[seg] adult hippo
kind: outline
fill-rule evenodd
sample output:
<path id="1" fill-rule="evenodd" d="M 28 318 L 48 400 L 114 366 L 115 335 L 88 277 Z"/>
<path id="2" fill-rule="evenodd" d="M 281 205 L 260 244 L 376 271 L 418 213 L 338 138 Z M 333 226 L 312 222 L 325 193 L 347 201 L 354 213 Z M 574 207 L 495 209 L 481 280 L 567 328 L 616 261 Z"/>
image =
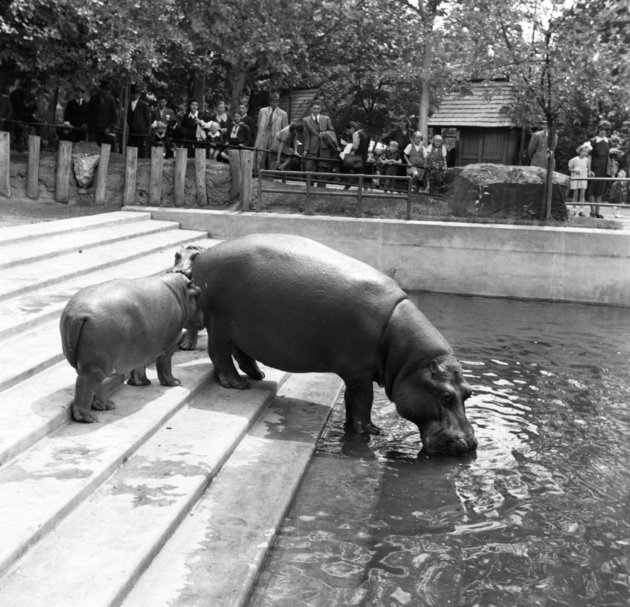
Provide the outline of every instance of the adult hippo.
<path id="1" fill-rule="evenodd" d="M 335 372 L 345 382 L 346 429 L 362 434 L 378 434 L 378 429 L 372 422 L 373 380 L 383 386 L 400 415 L 418 425 L 425 451 L 432 453 L 460 453 L 476 448 L 476 438 L 465 413 L 464 402 L 472 393 L 447 341 L 409 299 L 395 281 L 366 264 L 306 238 L 283 234 L 247 236 L 219 244 L 203 252 L 194 251 L 182 256 L 174 269 L 190 274 L 194 283 L 201 288 L 199 304 L 209 336 L 208 349 L 219 381 L 224 387 L 242 389 L 250 385 L 238 374 L 232 358 L 253 380 L 265 377 L 255 361 L 290 372 Z"/>
<path id="2" fill-rule="evenodd" d="M 72 410 L 74 420 L 82 422 L 98 421 L 91 409 L 100 410 L 113 409 L 115 404 L 107 400 L 108 394 L 123 382 L 126 374 L 130 374 L 129 385 L 148 385 L 151 381 L 146 377 L 145 366 L 155 360 L 158 378 L 162 385 L 175 386 L 181 384 L 171 372 L 171 358 L 179 343 L 183 328 L 195 320 L 199 290 L 183 274 L 167 274 L 131 280 L 116 279 L 82 289 L 71 298 L 61 315 L 60 328 L 64 355 L 78 373 Z"/>

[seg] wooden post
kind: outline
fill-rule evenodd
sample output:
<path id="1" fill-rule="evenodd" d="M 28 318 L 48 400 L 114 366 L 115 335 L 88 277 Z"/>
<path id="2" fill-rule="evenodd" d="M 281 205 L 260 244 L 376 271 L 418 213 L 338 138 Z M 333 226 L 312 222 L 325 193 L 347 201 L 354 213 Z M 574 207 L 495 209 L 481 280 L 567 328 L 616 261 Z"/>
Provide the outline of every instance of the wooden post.
<path id="1" fill-rule="evenodd" d="M 149 196 L 150 204 L 153 206 L 161 206 L 163 170 L 163 159 L 164 148 L 159 146 L 151 147 L 151 166 L 150 173 Z"/>
<path id="2" fill-rule="evenodd" d="M 28 156 L 26 193 L 29 198 L 37 199 L 39 194 L 39 176 L 40 148 L 41 138 L 36 135 L 29 135 L 28 142 Z"/>
<path id="3" fill-rule="evenodd" d="M 253 152 L 249 150 L 241 150 L 240 155 L 241 191 L 242 210 L 249 211 L 251 207 L 252 192 L 253 162 Z"/>
<path id="4" fill-rule="evenodd" d="M 229 161 L 231 180 L 230 200 L 233 201 L 237 200 L 240 196 L 241 179 L 240 172 L 241 168 L 240 163 L 240 155 L 238 150 L 231 149 L 229 152 Z"/>
<path id="5" fill-rule="evenodd" d="M 360 218 L 363 214 L 363 174 L 359 174 L 358 177 L 358 214 Z"/>
<path id="6" fill-rule="evenodd" d="M 195 171 L 196 193 L 196 197 L 198 206 L 207 206 L 206 187 L 205 179 L 206 167 L 206 155 L 205 148 L 197 147 L 195 150 Z"/>
<path id="7" fill-rule="evenodd" d="M 413 181 L 411 177 L 409 177 L 408 180 L 407 196 L 406 211 L 406 219 L 409 220 L 411 219 L 411 209 L 412 197 Z"/>
<path id="8" fill-rule="evenodd" d="M 138 151 L 137 147 L 126 147 L 126 154 L 125 177 L 123 199 L 123 206 L 135 205 L 137 174 L 137 159 Z"/>
<path id="9" fill-rule="evenodd" d="M 9 198 L 11 194 L 10 181 L 10 132 L 0 131 L 0 196 Z"/>
<path id="10" fill-rule="evenodd" d="M 306 180 L 306 189 L 305 212 L 306 215 L 312 215 L 313 213 L 311 207 L 310 194 L 311 196 L 311 178 L 313 174 L 310 172 L 305 172 Z"/>
<path id="11" fill-rule="evenodd" d="M 105 202 L 107 179 L 109 160 L 111 148 L 111 144 L 107 143 L 102 143 L 96 178 L 94 200 L 96 205 L 103 205 Z"/>
<path id="12" fill-rule="evenodd" d="M 55 199 L 58 202 L 67 204 L 69 201 L 69 190 L 71 166 L 71 158 L 73 145 L 71 141 L 61 140 L 59 142 L 57 167 L 56 176 Z"/>
<path id="13" fill-rule="evenodd" d="M 175 172 L 174 179 L 175 201 L 175 206 L 181 206 L 185 205 L 185 186 L 188 155 L 188 150 L 183 147 L 177 147 L 175 153 Z"/>

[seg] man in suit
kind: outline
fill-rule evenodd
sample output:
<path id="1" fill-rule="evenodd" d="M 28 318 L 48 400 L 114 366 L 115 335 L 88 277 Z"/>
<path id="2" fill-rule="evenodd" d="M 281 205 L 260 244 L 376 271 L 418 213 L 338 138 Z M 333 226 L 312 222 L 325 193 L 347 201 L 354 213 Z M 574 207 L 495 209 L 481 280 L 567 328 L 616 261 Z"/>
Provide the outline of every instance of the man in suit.
<path id="1" fill-rule="evenodd" d="M 530 158 L 530 165 L 547 169 L 550 154 L 549 143 L 549 134 L 546 124 L 542 129 L 533 133 L 528 146 L 528 154 Z"/>
<path id="2" fill-rule="evenodd" d="M 151 112 L 151 122 L 154 123 L 161 122 L 168 126 L 169 126 L 175 123 L 177 119 L 174 111 L 167 107 L 167 102 L 165 96 L 160 96 L 157 100 L 157 105 Z"/>
<path id="3" fill-rule="evenodd" d="M 132 85 L 130 92 L 131 99 L 127 111 L 128 137 L 128 146 L 138 147 L 138 158 L 144 158 L 147 156 L 147 146 L 151 128 L 151 113 L 150 108 L 147 102 L 141 99 L 141 91 L 138 86 Z"/>
<path id="4" fill-rule="evenodd" d="M 311 105 L 310 114 L 303 118 L 303 132 L 305 156 L 305 171 L 329 172 L 331 169 L 331 160 L 334 154 L 338 154 L 338 146 L 335 132 L 331 121 L 329 117 L 321 114 L 321 103 L 316 100 Z M 322 188 L 325 184 L 321 182 L 317 184 Z"/>
<path id="5" fill-rule="evenodd" d="M 257 133 L 255 142 L 255 146 L 258 150 L 255 165 L 258 169 L 266 169 L 273 167 L 273 159 L 272 155 L 269 151 L 276 135 L 280 130 L 288 125 L 288 117 L 286 112 L 278 107 L 279 103 L 279 95 L 276 91 L 269 94 L 269 106 L 261 109 L 258 116 Z"/>
<path id="6" fill-rule="evenodd" d="M 74 90 L 74 97 L 67 102 L 64 112 L 64 118 L 63 128 L 58 129 L 58 135 L 60 140 L 66 140 L 74 142 L 85 140 L 87 130 L 88 112 L 88 104 L 84 97 L 85 92 L 83 86 L 76 86 Z"/>
<path id="7" fill-rule="evenodd" d="M 249 129 L 246 124 L 241 121 L 241 113 L 237 109 L 232 116 L 232 124 L 229 126 L 227 136 L 227 144 L 232 149 L 247 146 L 250 139 Z M 229 161 L 229 149 L 221 152 L 221 156 L 224 160 Z"/>
<path id="8" fill-rule="evenodd" d="M 256 121 L 253 116 L 248 115 L 248 105 L 242 102 L 239 106 L 239 111 L 241 114 L 241 122 L 247 125 L 250 135 L 250 141 L 245 145 L 252 146 L 256 138 Z"/>
<path id="9" fill-rule="evenodd" d="M 90 97 L 88 104 L 88 137 L 90 141 L 94 141 L 98 144 L 109 143 L 113 146 L 116 142 L 115 129 L 117 125 L 118 113 L 116 103 L 110 91 L 110 84 L 108 80 L 103 80 L 100 85 L 99 89 Z"/>

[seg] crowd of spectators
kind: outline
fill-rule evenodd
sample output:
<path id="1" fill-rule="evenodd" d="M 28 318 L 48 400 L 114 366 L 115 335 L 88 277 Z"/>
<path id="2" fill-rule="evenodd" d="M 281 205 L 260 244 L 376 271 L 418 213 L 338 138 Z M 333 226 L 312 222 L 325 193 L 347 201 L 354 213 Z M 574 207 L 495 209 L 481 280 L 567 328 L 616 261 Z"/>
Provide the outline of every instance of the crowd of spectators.
<path id="1" fill-rule="evenodd" d="M 279 94 L 272 91 L 268 97 L 268 103 L 253 116 L 244 102 L 231 113 L 220 99 L 212 109 L 195 98 L 175 108 L 169 107 L 167 96 L 150 94 L 138 85 L 131 85 L 127 107 L 123 108 L 119 99 L 113 94 L 110 81 L 104 80 L 89 94 L 83 86 L 77 85 L 69 96 L 54 128 L 57 139 L 75 142 L 92 141 L 98 144 L 109 143 L 115 151 L 122 151 L 124 135 L 126 145 L 137 149 L 139 158 L 149 158 L 152 147 L 159 147 L 167 159 L 173 157 L 177 147 L 185 147 L 192 158 L 197 148 L 204 148 L 208 158 L 229 163 L 229 149 L 247 148 L 255 151 L 255 169 L 279 169 L 283 171 L 334 172 L 345 174 L 369 173 L 374 175 L 373 183 L 392 191 L 406 186 L 392 177 L 412 176 L 414 190 L 427 189 L 440 182 L 446 167 L 446 155 L 443 147 L 433 152 L 442 143 L 438 135 L 427 148 L 411 122 L 405 116 L 397 120 L 393 129 L 372 140 L 357 122 L 349 122 L 340 133 L 335 130 L 331 118 L 322 112 L 322 104 L 315 99 L 304 118 L 290 123 L 286 112 L 279 107 Z M 23 148 L 28 134 L 40 134 L 45 122 L 39 118 L 32 88 L 19 82 L 11 91 L 0 91 L 0 127 L 11 131 L 13 143 Z"/>
<path id="2" fill-rule="evenodd" d="M 221 99 L 212 108 L 194 99 L 173 109 L 164 95 L 153 95 L 137 85 L 131 85 L 126 109 L 113 94 L 109 80 L 103 80 L 90 94 L 80 85 L 75 86 L 53 128 L 58 140 L 110 143 L 115 151 L 122 151 L 123 144 L 137 148 L 139 159 L 151 156 L 151 148 L 158 147 L 166 158 L 172 158 L 177 147 L 186 148 L 192 158 L 197 148 L 204 148 L 208 159 L 229 163 L 229 149 L 252 149 L 255 153 L 255 170 L 270 169 L 316 173 L 338 173 L 348 189 L 354 182 L 352 174 L 371 175 L 371 184 L 387 191 L 406 189 L 408 176 L 414 191 L 438 194 L 444 182 L 451 154 L 439 133 L 425 143 L 414 117 L 398 116 L 391 130 L 371 139 L 357 121 L 350 121 L 341 129 L 335 130 L 331 118 L 324 113 L 321 101 L 314 100 L 303 118 L 290 123 L 286 112 L 279 107 L 279 94 L 273 91 L 269 93 L 268 104 L 252 116 L 245 102 L 230 112 Z M 611 135 L 610 123 L 603 121 L 598 126 L 597 135 L 580 146 L 568 169 L 572 176 L 571 185 L 575 202 L 589 201 L 591 217 L 601 217 L 599 206 L 605 193 L 615 202 L 628 202 L 628 183 L 624 181 L 611 184 L 587 179 L 594 177 L 625 177 L 626 173 L 617 160 L 618 147 Z M 17 81 L 13 87 L 0 88 L 0 129 L 10 131 L 15 146 L 25 148 L 28 134 L 40 134 L 44 126 L 42 100 L 35 84 Z M 531 164 L 546 168 L 549 152 L 547 131 L 543 127 L 532 135 L 527 148 Z M 325 179 L 321 176 L 317 185 L 324 185 Z"/>

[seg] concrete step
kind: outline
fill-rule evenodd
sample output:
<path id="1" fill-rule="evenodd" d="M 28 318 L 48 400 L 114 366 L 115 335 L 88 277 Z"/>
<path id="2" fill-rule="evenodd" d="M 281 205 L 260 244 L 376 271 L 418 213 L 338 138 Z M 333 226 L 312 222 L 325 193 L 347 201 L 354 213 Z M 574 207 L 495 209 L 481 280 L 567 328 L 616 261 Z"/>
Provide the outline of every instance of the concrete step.
<path id="1" fill-rule="evenodd" d="M 142 212 L 137 206 L 134 213 L 121 211 L 88 216 L 83 216 L 60 220 L 14 226 L 0 229 L 0 246 L 21 241 L 24 242 L 43 237 L 52 236 L 68 232 L 86 229 L 92 226 L 100 226 L 146 220 L 151 218 L 151 212 Z"/>
<path id="2" fill-rule="evenodd" d="M 98 413 L 99 422 L 94 424 L 64 424 L 6 462 L 0 469 L 0 534 L 4 540 L 0 543 L 0 573 L 4 570 L 40 538 L 53 528 L 71 511 L 86 498 L 180 409 L 208 384 L 220 388 L 212 379 L 210 360 L 202 349 L 191 352 L 180 352 L 174 358 L 174 374 L 183 385 L 169 388 L 159 385 L 153 368 L 147 371 L 153 385 L 144 387 L 123 386 L 114 394 L 115 410 Z M 74 377 L 65 385 L 57 394 L 56 410 L 62 410 L 66 418 L 73 393 Z M 228 399 L 237 399 L 241 394 L 229 391 Z M 60 402 L 63 397 L 69 395 L 70 399 Z"/>
<path id="3" fill-rule="evenodd" d="M 310 374 L 290 377 L 258 423 L 239 444 L 234 453 L 192 511 L 183 521 L 123 602 L 123 607 L 168 606 L 188 607 L 205 605 L 236 606 L 245 605 L 266 555 L 289 508 L 316 447 L 317 442 L 342 387 L 341 381 L 334 375 Z"/>
<path id="4" fill-rule="evenodd" d="M 20 242 L 1 245 L 3 253 L 0 263 L 0 270 L 19 264 L 32 263 L 42 259 L 50 260 L 65 253 L 76 252 L 82 252 L 92 247 L 134 238 L 178 228 L 177 224 L 173 222 L 152 221 L 148 219 L 143 221 L 136 221 L 84 228 L 73 233 L 65 233 L 43 237 L 27 242 Z"/>
<path id="5" fill-rule="evenodd" d="M 77 372 L 63 359 L 58 323 L 68 299 L 80 288 L 114 278 L 152 275 L 171 267 L 176 248 L 187 243 L 215 245 L 205 232 L 180 230 L 175 222 L 147 222 L 147 212 L 121 212 L 0 230 L 0 497 L 0 606 L 45 605 L 70 607 L 74 605 L 165 604 L 165 597 L 177 597 L 175 604 L 194 604 L 185 597 L 196 597 L 205 605 L 241 604 L 249 592 L 257 570 L 300 481 L 341 383 L 335 376 L 293 376 L 266 368 L 267 378 L 245 391 L 225 390 L 216 383 L 208 356 L 206 334 L 202 333 L 197 351 L 175 353 L 172 370 L 183 385 L 170 388 L 159 385 L 153 366 L 147 370 L 153 385 L 144 387 L 121 386 L 113 396 L 117 409 L 98 413 L 97 424 L 76 424 L 69 419 Z M 213 570 L 205 581 L 201 573 L 207 566 Z"/>
<path id="6" fill-rule="evenodd" d="M 274 382 L 255 382 L 252 390 L 239 392 L 223 389 L 215 383 L 209 384 L 174 415 L 109 478 L 11 568 L 0 581 L 0 594 L 4 607 L 21 605 L 58 607 L 119 605 L 152 561 L 146 580 L 128 595 L 126 605 L 189 605 L 176 594 L 162 594 L 184 580 L 186 597 L 193 587 L 195 604 L 231 605 L 236 594 L 245 597 L 265 552 L 293 496 L 339 387 L 338 380 L 315 375 L 308 384 L 313 390 L 303 390 L 304 383 L 292 378 L 279 390 L 283 396 L 274 399 Z M 70 460 L 79 456 L 76 443 L 72 443 Z M 100 448 L 88 442 L 85 447 L 98 454 Z M 242 438 L 261 412 L 263 418 Z M 157 578 L 160 588 L 150 587 Z"/>
<path id="7" fill-rule="evenodd" d="M 173 223 L 173 228 L 167 231 L 150 234 L 131 239 L 97 246 L 84 250 L 77 250 L 51 258 L 3 269 L 0 273 L 0 301 L 71 278 L 89 271 L 108 268 L 132 259 L 140 258 L 151 252 L 163 251 L 165 260 L 161 267 L 166 267 L 172 263 L 174 248 L 204 237 L 205 233 L 201 232 L 177 229 Z M 153 274 L 153 268 L 148 268 L 146 274 Z M 73 238 L 73 234 L 68 234 L 68 239 Z"/>
<path id="8" fill-rule="evenodd" d="M 0 301 L 0 339 L 20 333 L 54 317 L 59 317 L 68 300 L 81 288 L 116 278 L 133 278 L 161 272 L 170 268 L 173 263 L 174 253 L 178 245 L 175 244 L 167 249 L 162 249 L 116 265 L 98 269 L 44 286 Z M 189 242 L 190 231 L 177 231 L 185 238 L 186 243 L 210 247 L 220 242 L 203 236 Z"/>

